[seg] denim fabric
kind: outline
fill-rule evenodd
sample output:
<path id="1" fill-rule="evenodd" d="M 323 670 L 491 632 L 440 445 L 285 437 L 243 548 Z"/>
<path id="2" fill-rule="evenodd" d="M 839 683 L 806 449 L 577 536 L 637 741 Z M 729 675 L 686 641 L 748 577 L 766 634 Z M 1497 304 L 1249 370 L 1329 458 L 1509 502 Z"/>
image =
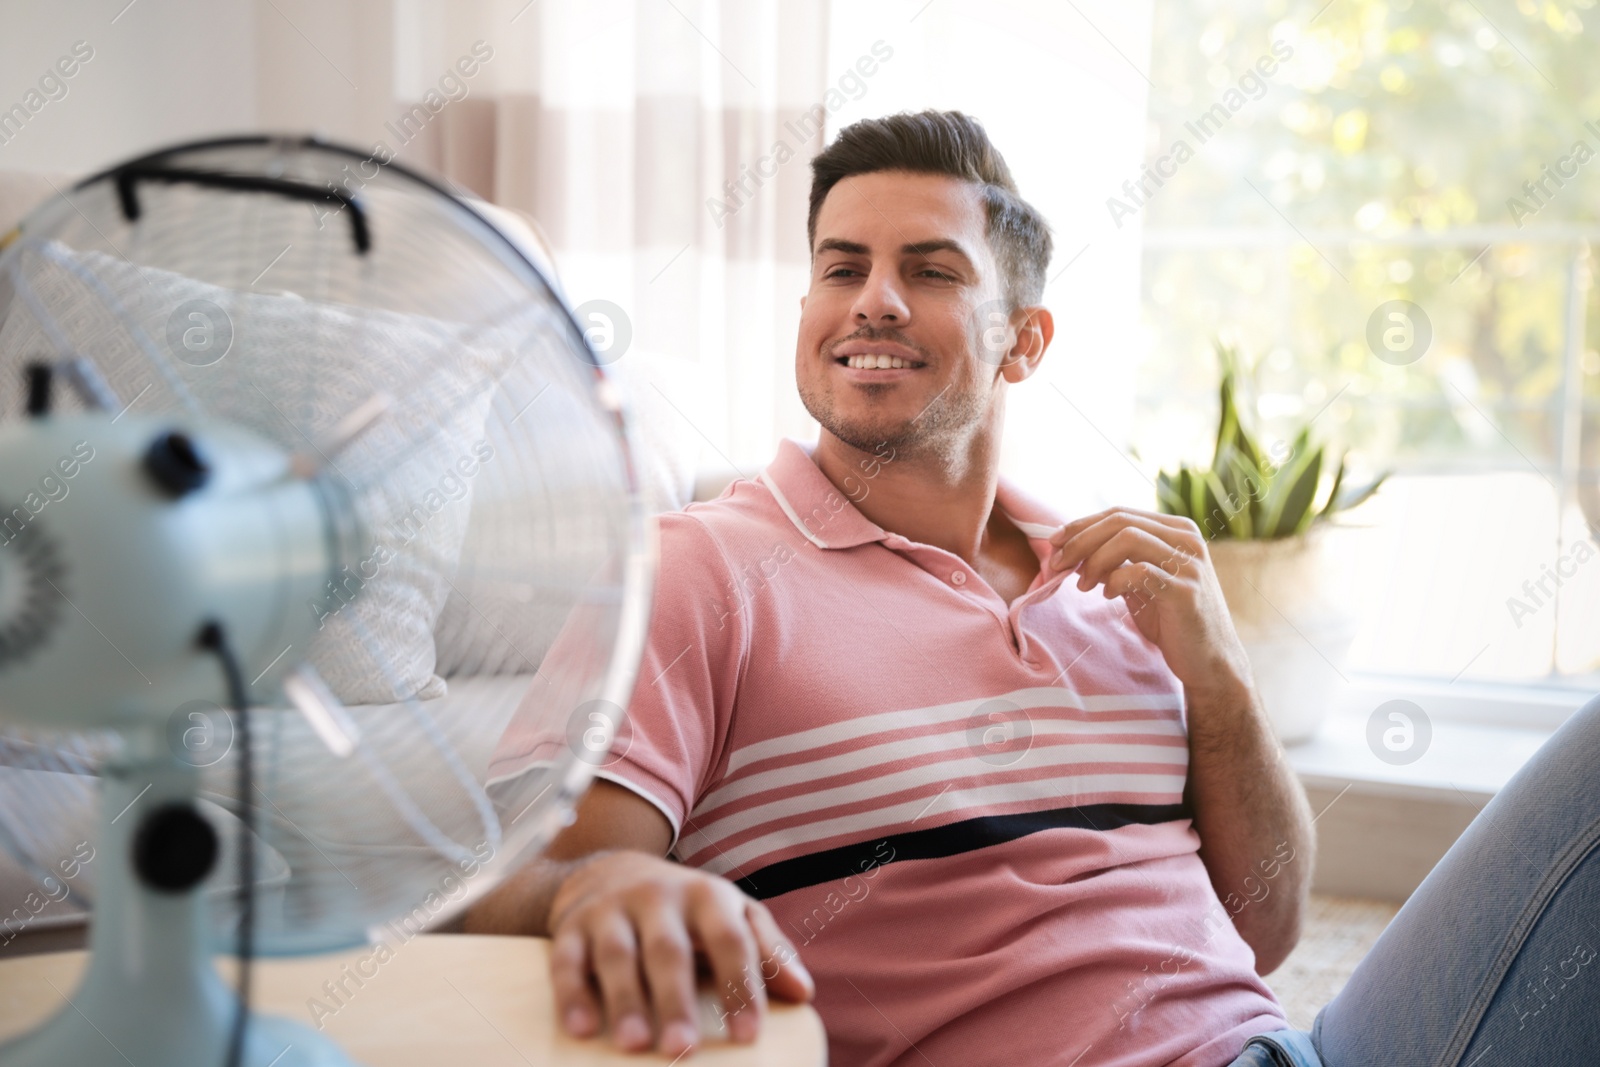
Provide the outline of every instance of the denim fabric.
<path id="1" fill-rule="evenodd" d="M 1282 1030 L 1253 1037 L 1246 1042 L 1241 1055 L 1229 1067 L 1323 1067 L 1309 1034 L 1295 1030 Z"/>
<path id="2" fill-rule="evenodd" d="M 1339 993 L 1318 1015 L 1311 1033 L 1286 1030 L 1253 1038 L 1230 1067 L 1582 1067 L 1600 1063 L 1600 703 L 1600 696 L 1586 703 L 1491 801 L 1405 904 Z"/>

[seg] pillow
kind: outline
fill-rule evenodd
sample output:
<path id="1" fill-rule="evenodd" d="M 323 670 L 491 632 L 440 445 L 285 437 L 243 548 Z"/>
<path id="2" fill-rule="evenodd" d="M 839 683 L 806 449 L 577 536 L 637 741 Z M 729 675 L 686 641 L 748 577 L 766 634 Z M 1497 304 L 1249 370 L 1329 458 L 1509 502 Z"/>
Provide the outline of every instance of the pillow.
<path id="1" fill-rule="evenodd" d="M 693 499 L 705 441 L 697 427 L 709 425 L 710 413 L 702 398 L 712 395 L 699 365 L 681 357 L 632 346 L 607 363 L 606 369 L 633 424 L 640 454 L 635 456 L 649 512 L 679 510 Z M 531 215 L 468 196 L 469 205 L 488 220 L 534 263 L 561 299 L 568 304 L 550 243 Z M 594 323 L 579 321 L 580 329 L 589 329 Z"/>
<path id="2" fill-rule="evenodd" d="M 692 501 L 696 476 L 706 444 L 698 427 L 709 425 L 710 414 L 704 399 L 710 395 L 699 366 L 683 358 L 635 349 L 608 367 L 635 432 L 638 454 L 635 459 L 643 485 L 648 512 L 677 511 Z"/>
<path id="3" fill-rule="evenodd" d="M 17 295 L 0 330 L 0 398 L 20 380 L 16 366 L 43 353 L 90 353 L 114 392 L 135 412 L 183 414 L 185 393 L 207 414 L 241 423 L 287 450 L 311 454 L 352 410 L 382 390 L 392 401 L 384 415 L 330 459 L 325 474 L 351 491 L 370 528 L 360 554 L 370 574 L 342 573 L 320 601 L 303 606 L 322 622 L 305 654 L 341 700 L 356 704 L 382 704 L 441 695 L 433 633 L 468 524 L 473 483 L 460 472 L 483 435 L 487 410 L 506 357 L 493 346 L 476 344 L 472 326 L 393 312 L 314 302 L 289 293 L 257 293 L 221 288 L 185 276 L 52 241 L 18 249 L 14 278 Z M 52 320 L 47 331 L 36 318 L 36 308 Z M 75 401 L 63 390 L 60 407 Z"/>
<path id="4" fill-rule="evenodd" d="M 541 324 L 540 358 L 507 375 L 485 431 L 491 457 L 478 481 L 459 574 L 435 628 L 439 673 L 445 676 L 511 674 L 538 670 L 557 634 L 582 606 L 578 591 L 589 581 L 603 587 L 620 581 L 621 544 L 613 543 L 619 524 L 600 521 L 586 535 L 576 529 L 581 522 L 599 519 L 589 487 L 538 461 L 537 445 L 560 439 L 570 455 L 605 454 L 613 432 L 593 418 L 588 394 L 595 388 L 592 372 L 569 357 L 555 324 Z M 603 373 L 631 422 L 638 450 L 632 464 L 647 513 L 679 509 L 690 501 L 703 440 L 697 426 L 706 424 L 700 367 L 686 360 L 632 346 L 605 364 Z M 535 263 L 563 301 L 568 303 L 549 244 L 530 216 L 476 200 L 469 203 Z M 602 460 L 588 475 L 601 480 L 614 470 Z M 536 419 L 548 436 L 528 439 Z M 594 621 L 595 636 L 606 629 Z M 537 407 L 523 407 L 536 396 Z"/>

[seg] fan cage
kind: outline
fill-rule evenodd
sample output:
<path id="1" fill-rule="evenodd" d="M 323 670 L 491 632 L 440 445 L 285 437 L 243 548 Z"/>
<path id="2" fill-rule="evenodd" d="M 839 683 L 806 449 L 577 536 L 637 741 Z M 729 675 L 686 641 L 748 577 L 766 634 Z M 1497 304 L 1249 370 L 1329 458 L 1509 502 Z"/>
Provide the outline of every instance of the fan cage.
<path id="1" fill-rule="evenodd" d="M 605 755 L 578 743 L 598 706 L 615 721 L 631 692 L 648 613 L 651 560 L 628 420 L 564 302 L 515 241 L 442 186 L 400 164 L 309 138 L 239 137 L 170 148 L 94 175 L 31 214 L 0 258 L 0 411 L 22 410 L 25 363 L 87 359 L 127 412 L 234 421 L 291 452 L 314 456 L 352 410 L 381 392 L 392 400 L 387 413 L 345 451 L 325 456 L 321 473 L 361 516 L 371 550 L 387 537 L 391 565 L 363 578 L 373 552 L 338 562 L 310 657 L 344 701 L 362 741 L 353 755 L 338 759 L 278 690 L 254 693 L 259 952 L 297 954 L 361 942 L 384 923 L 433 921 L 468 905 L 556 833 Z M 5 725 L 4 664 L 0 664 L 0 847 L 45 895 L 91 901 L 100 773 L 121 744 L 116 734 L 29 731 Z M 232 716 L 200 700 L 171 708 L 168 735 L 206 738 L 204 757 L 178 753 L 198 766 L 204 809 L 233 841 L 240 809 Z M 231 862 L 222 862 L 206 885 L 215 939 L 227 948 L 238 925 Z M 420 669 L 419 625 L 432 641 L 432 671 Z M 82 410 L 82 398 L 58 388 L 57 410 Z M 504 737 L 511 726 L 522 744 L 508 764 Z M 250 650 L 258 670 L 272 653 Z"/>

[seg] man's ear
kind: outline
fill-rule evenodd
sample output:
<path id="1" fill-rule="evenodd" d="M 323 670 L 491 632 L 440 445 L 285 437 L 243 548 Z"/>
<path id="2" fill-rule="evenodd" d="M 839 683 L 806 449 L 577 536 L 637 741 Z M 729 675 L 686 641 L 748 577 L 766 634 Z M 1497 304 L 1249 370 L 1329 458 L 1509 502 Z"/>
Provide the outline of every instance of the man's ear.
<path id="1" fill-rule="evenodd" d="M 1017 328 L 1015 342 L 1001 366 L 1001 372 L 1006 381 L 1014 384 L 1023 381 L 1034 373 L 1042 359 L 1053 337 L 1053 317 L 1048 309 L 1042 306 L 1028 306 L 1018 309 L 1017 313 L 1021 320 Z"/>

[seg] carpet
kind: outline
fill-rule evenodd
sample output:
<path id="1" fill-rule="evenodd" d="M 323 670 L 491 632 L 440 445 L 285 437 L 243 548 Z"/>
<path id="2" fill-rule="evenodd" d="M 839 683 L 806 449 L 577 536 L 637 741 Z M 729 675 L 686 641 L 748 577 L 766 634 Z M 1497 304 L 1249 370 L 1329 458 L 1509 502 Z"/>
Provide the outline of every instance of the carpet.
<path id="1" fill-rule="evenodd" d="M 1318 1011 L 1341 990 L 1352 972 L 1400 908 L 1396 903 L 1345 897 L 1319 896 L 1311 895 L 1300 941 L 1285 962 L 1264 980 L 1282 1002 L 1290 1027 L 1309 1032 Z"/>

